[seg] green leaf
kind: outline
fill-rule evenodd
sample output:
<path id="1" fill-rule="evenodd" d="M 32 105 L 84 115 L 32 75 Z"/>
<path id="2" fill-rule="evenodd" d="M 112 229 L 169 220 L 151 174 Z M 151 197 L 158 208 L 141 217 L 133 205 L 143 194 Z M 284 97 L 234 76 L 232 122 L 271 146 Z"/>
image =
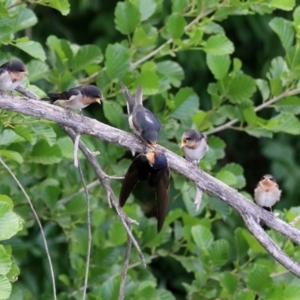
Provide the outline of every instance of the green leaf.
<path id="1" fill-rule="evenodd" d="M 294 114 L 296 115 L 300 113 L 300 98 L 296 96 L 292 96 L 290 97 L 284 98 L 276 102 L 275 106 L 278 111 L 282 111 L 288 113 Z"/>
<path id="2" fill-rule="evenodd" d="M 224 35 L 218 34 L 219 35 L 214 35 L 210 37 L 209 38 L 206 42 L 206 44 L 204 48 L 204 50 L 207 54 L 216 55 L 224 55 L 233 53 L 234 49 L 233 43 Z"/>
<path id="3" fill-rule="evenodd" d="M 297 117 L 293 114 L 283 112 L 271 119 L 265 127 L 274 132 L 283 132 L 296 135 L 300 134 L 300 122 Z"/>
<path id="4" fill-rule="evenodd" d="M 243 233 L 245 230 L 241 228 L 237 228 L 236 230 L 235 228 L 234 234 L 235 244 L 235 248 L 237 253 L 238 259 L 240 259 L 244 257 L 246 255 L 249 248 L 247 241 L 246 241 Z"/>
<path id="5" fill-rule="evenodd" d="M 172 0 L 172 12 L 174 12 L 183 13 L 185 9 L 187 4 L 187 0 Z"/>
<path id="6" fill-rule="evenodd" d="M 48 73 L 49 69 L 48 65 L 47 64 L 37 60 L 31 60 L 26 66 L 28 70 L 29 74 L 28 73 L 29 81 L 32 82 L 33 82 L 42 78 L 45 78 L 45 75 Z"/>
<path id="7" fill-rule="evenodd" d="M 51 146 L 53 146 L 56 142 L 56 134 L 51 126 L 51 125 L 44 123 L 39 123 L 34 125 L 32 128 L 37 135 L 45 140 Z"/>
<path id="8" fill-rule="evenodd" d="M 299 25 L 300 23 L 300 7 L 298 6 L 293 12 L 293 18 L 296 24 Z"/>
<path id="9" fill-rule="evenodd" d="M 186 25 L 186 22 L 182 14 L 178 13 L 174 12 L 176 13 L 172 13 L 170 17 L 168 18 L 166 26 L 169 33 L 173 39 L 179 39 L 182 35 L 184 33 L 184 29 Z"/>
<path id="10" fill-rule="evenodd" d="M 61 12 L 61 14 L 65 16 L 65 15 L 69 14 L 70 10 L 70 4 L 68 0 L 48 0 L 44 2 L 43 1 L 39 1 L 39 4 L 54 8 L 55 9 Z"/>
<path id="11" fill-rule="evenodd" d="M 30 9 L 25 8 L 25 9 L 20 10 L 17 16 L 12 25 L 13 27 L 13 31 L 16 32 L 33 26 L 38 22 L 37 18 L 33 11 Z"/>
<path id="12" fill-rule="evenodd" d="M 42 140 L 35 144 L 34 146 L 31 155 L 28 159 L 30 162 L 47 165 L 58 163 L 62 160 L 62 154 L 59 146 L 55 144 L 56 145 L 50 146 L 46 141 Z"/>
<path id="13" fill-rule="evenodd" d="M 24 141 L 24 139 L 15 133 L 16 132 L 10 129 L 5 129 L 0 135 L 0 145 L 9 145 L 13 143 L 16 143 Z"/>
<path id="14" fill-rule="evenodd" d="M 291 284 L 287 284 L 284 288 L 284 294 L 282 298 L 282 299 L 287 300 L 292 300 L 299 299 L 300 297 L 300 289 L 299 285 Z"/>
<path id="15" fill-rule="evenodd" d="M 73 55 L 73 50 L 72 52 L 71 46 L 69 41 L 63 39 L 59 39 L 55 36 L 52 35 L 47 38 L 47 42 L 48 47 L 52 48 L 56 53 L 58 55 L 62 62 L 66 62 L 72 59 Z"/>
<path id="16" fill-rule="evenodd" d="M 40 43 L 32 41 L 25 41 L 18 39 L 14 41 L 10 44 L 12 45 L 27 53 L 33 57 L 41 60 L 44 61 L 46 60 L 46 56 L 44 50 L 41 45 Z"/>
<path id="17" fill-rule="evenodd" d="M 147 62 L 143 64 L 140 76 L 138 76 L 135 83 L 137 89 L 138 84 L 143 86 L 143 94 L 146 95 L 157 94 L 159 90 L 160 84 L 159 79 L 157 73 L 157 67 L 155 63 L 151 62 Z"/>
<path id="18" fill-rule="evenodd" d="M 4 202 L 0 202 L 0 241 L 2 240 L 6 240 L 10 238 L 23 228 L 23 222 L 21 219 L 18 215 L 11 211 L 10 206 L 8 203 Z"/>
<path id="19" fill-rule="evenodd" d="M 0 275 L 0 299 L 8 299 L 11 293 L 12 288 L 11 284 L 7 278 L 6 276 Z"/>
<path id="20" fill-rule="evenodd" d="M 207 64 L 210 70 L 213 74 L 216 80 L 222 80 L 228 73 L 229 68 L 231 63 L 229 55 L 215 55 L 207 54 L 206 57 Z"/>
<path id="21" fill-rule="evenodd" d="M 0 150 L 0 156 L 2 156 L 8 158 L 17 162 L 21 164 L 22 162 L 23 164 L 23 157 L 17 152 L 9 150 Z"/>
<path id="22" fill-rule="evenodd" d="M 127 48 L 120 44 L 116 44 L 112 45 L 108 45 L 106 49 L 105 56 L 106 60 L 105 64 L 107 68 L 107 72 L 108 76 L 112 79 L 117 78 L 122 79 L 122 78 L 128 70 L 130 66 L 130 59 L 129 55 L 128 50 Z M 119 4 L 121 3 L 120 1 Z"/>
<path id="23" fill-rule="evenodd" d="M 72 60 L 73 71 L 76 72 L 82 70 L 83 70 L 93 64 L 98 65 L 103 59 L 103 55 L 100 48 L 94 45 L 84 45 L 86 46 L 81 46 L 78 51 L 75 55 Z"/>
<path id="24" fill-rule="evenodd" d="M 272 287 L 273 283 L 271 278 L 270 277 L 270 272 L 268 268 L 262 265 L 255 264 L 253 268 L 249 273 L 248 278 L 248 287 L 254 291 L 259 292 L 264 292 Z"/>
<path id="25" fill-rule="evenodd" d="M 125 244 L 127 239 L 127 235 L 125 230 L 124 229 L 123 225 L 119 222 L 112 224 L 109 229 L 109 231 L 108 233 L 110 242 L 115 246 L 117 246 Z"/>
<path id="26" fill-rule="evenodd" d="M 133 40 L 134 45 L 135 45 L 138 47 L 147 47 L 153 45 L 154 45 L 157 40 L 158 36 L 158 32 L 157 29 L 149 24 L 145 24 L 145 25 L 138 27 L 136 29 L 134 33 Z"/>
<path id="27" fill-rule="evenodd" d="M 280 17 L 274 17 L 269 23 L 269 25 L 272 29 L 279 37 L 283 46 L 284 47 L 286 51 L 293 45 L 294 37 L 295 39 L 294 32 L 292 22 Z"/>
<path id="28" fill-rule="evenodd" d="M 0 275 L 6 275 L 9 271 L 11 267 L 12 263 L 11 258 L 10 260 L 10 255 L 7 254 L 5 249 L 3 245 L 0 245 Z"/>
<path id="29" fill-rule="evenodd" d="M 289 11 L 293 9 L 295 5 L 295 0 L 271 0 L 269 3 L 270 6 L 276 8 L 284 10 Z"/>
<path id="30" fill-rule="evenodd" d="M 237 288 L 238 280 L 238 278 L 234 275 L 229 272 L 223 272 L 220 276 L 220 285 L 225 289 L 226 289 L 229 294 L 232 295 L 234 294 Z"/>
<path id="31" fill-rule="evenodd" d="M 184 72 L 181 66 L 176 62 L 168 60 L 167 60 L 157 63 L 157 71 L 164 77 L 169 81 L 169 83 L 176 87 L 180 87 L 181 83 L 184 78 Z"/>
<path id="32" fill-rule="evenodd" d="M 222 266 L 228 262 L 229 256 L 229 242 L 223 239 L 219 239 L 221 240 L 214 241 L 210 246 L 208 250 L 209 250 L 209 254 L 212 261 L 212 264 L 216 266 Z"/>
<path id="33" fill-rule="evenodd" d="M 74 155 L 74 145 L 70 138 L 67 136 L 63 137 L 62 137 L 58 139 L 57 140 L 56 145 L 58 145 L 59 146 L 62 153 L 63 157 L 70 159 L 73 159 Z M 79 151 L 79 157 L 81 156 Z"/>
<path id="34" fill-rule="evenodd" d="M 120 128 L 121 125 L 124 118 L 124 116 L 123 111 L 121 106 L 118 102 L 114 101 L 103 101 L 103 109 L 105 117 L 107 118 L 110 123 Z"/>
<path id="35" fill-rule="evenodd" d="M 127 2 L 118 2 L 115 11 L 115 21 L 116 27 L 120 32 L 124 34 L 131 34 L 140 23 L 141 17 L 140 13 L 138 9 L 135 5 L 130 2 L 125 1 Z"/>
<path id="36" fill-rule="evenodd" d="M 193 236 L 194 241 L 199 248 L 204 251 L 206 251 L 207 248 L 210 247 L 213 242 L 213 236 L 210 230 L 205 227 L 200 225 L 196 225 L 191 228 L 192 238 Z"/>
<path id="37" fill-rule="evenodd" d="M 258 254 L 265 254 L 266 252 L 265 248 L 248 232 L 247 231 L 243 231 L 243 235 L 248 244 L 248 246 L 252 251 L 253 253 Z"/>
<path id="38" fill-rule="evenodd" d="M 270 89 L 267 81 L 265 80 L 260 79 L 256 79 L 256 84 L 262 96 L 263 101 L 266 101 L 270 96 Z"/>
<path id="39" fill-rule="evenodd" d="M 156 1 L 154 0 L 134 0 L 133 2 L 139 9 L 139 11 L 141 15 L 141 21 L 144 21 L 149 19 L 155 12 L 157 5 Z"/>
<path id="40" fill-rule="evenodd" d="M 240 103 L 241 101 L 249 99 L 254 93 L 256 89 L 255 83 L 254 79 L 246 75 L 239 75 L 241 76 L 234 77 L 229 84 L 228 95 L 229 100 L 233 103 Z"/>
<path id="41" fill-rule="evenodd" d="M 280 80 L 280 82 L 284 81 L 288 76 L 289 72 L 290 72 L 286 62 L 282 57 L 276 57 L 278 58 L 274 58 L 271 62 L 271 66 L 268 73 L 267 72 L 267 77 L 270 79 L 276 79 Z"/>
<path id="42" fill-rule="evenodd" d="M 234 174 L 227 170 L 223 170 L 223 169 L 216 174 L 216 178 L 220 180 L 226 184 L 230 186 L 234 186 L 237 182 L 236 178 Z"/>
<path id="43" fill-rule="evenodd" d="M 244 169 L 239 165 L 235 163 L 228 163 L 230 164 L 226 164 L 225 167 L 222 168 L 222 170 L 225 170 L 230 172 L 236 176 L 236 184 L 232 185 L 232 187 L 239 189 L 243 188 L 246 184 L 246 181 L 244 176 L 243 175 Z"/>
<path id="44" fill-rule="evenodd" d="M 4 202 L 8 204 L 10 209 L 13 209 L 14 205 L 12 199 L 6 195 L 1 195 L 0 193 L 0 202 Z M 7 209 L 8 211 L 8 208 Z"/>

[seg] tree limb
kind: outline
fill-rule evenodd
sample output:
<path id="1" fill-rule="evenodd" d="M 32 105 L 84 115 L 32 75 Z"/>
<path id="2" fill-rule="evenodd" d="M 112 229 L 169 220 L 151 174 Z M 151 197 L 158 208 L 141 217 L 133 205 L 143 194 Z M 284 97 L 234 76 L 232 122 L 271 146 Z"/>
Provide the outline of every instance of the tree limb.
<path id="1" fill-rule="evenodd" d="M 219 198 L 231 206 L 241 214 L 245 221 L 247 226 L 257 240 L 265 247 L 266 240 L 270 239 L 265 231 L 259 230 L 257 223 L 252 221 L 255 217 L 259 217 L 266 225 L 284 235 L 297 244 L 300 244 L 300 231 L 266 211 L 240 194 L 234 189 L 226 185 L 222 182 L 211 176 L 176 154 L 162 147 L 158 146 L 158 150 L 165 152 L 170 168 L 189 179 L 195 182 L 198 187 L 204 191 L 206 191 Z M 102 140 L 127 148 L 136 152 L 143 152 L 144 146 L 138 137 L 118 129 L 99 122 L 97 120 L 77 115 L 72 113 L 68 113 L 62 108 L 39 101 L 17 97 L 12 98 L 4 96 L 0 96 L 0 108 L 18 112 L 24 114 L 42 118 L 56 122 L 61 125 L 71 128 L 77 133 L 90 135 Z M 291 272 L 300 278 L 300 266 L 287 256 L 283 256 L 283 252 L 278 252 L 273 243 L 271 247 L 265 249 Z M 98 165 L 95 159 L 84 146 L 80 141 L 79 147 L 91 164 L 96 164 L 93 168 L 97 170 Z M 106 185 L 106 180 L 101 169 L 96 172 L 100 180 Z M 110 199 L 117 202 L 117 200 L 109 187 Z M 118 212 L 119 215 L 124 214 L 121 208 Z M 118 204 L 115 209 L 119 209 Z M 249 215 L 254 216 L 249 219 Z"/>

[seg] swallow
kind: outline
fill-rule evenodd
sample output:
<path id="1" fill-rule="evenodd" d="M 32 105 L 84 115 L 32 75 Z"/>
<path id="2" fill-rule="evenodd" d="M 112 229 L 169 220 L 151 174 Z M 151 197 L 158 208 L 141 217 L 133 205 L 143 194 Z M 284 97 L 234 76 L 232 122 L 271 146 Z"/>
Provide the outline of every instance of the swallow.
<path id="1" fill-rule="evenodd" d="M 144 142 L 148 146 L 153 149 L 154 149 L 157 143 L 159 132 L 161 128 L 161 123 L 155 115 L 150 111 L 143 106 L 143 98 L 142 100 L 143 95 L 142 86 L 139 86 L 135 95 L 136 96 L 132 96 L 129 92 L 128 88 L 122 83 L 121 84 L 122 91 L 127 101 L 127 109 L 129 117 L 128 119 L 130 128 L 132 129 L 134 133 L 140 137 Z"/>
<path id="2" fill-rule="evenodd" d="M 161 152 L 156 150 L 141 154 L 135 157 L 126 174 L 122 185 L 119 199 L 119 203 L 122 208 L 124 206 L 130 194 L 134 188 L 138 181 L 148 181 L 148 185 L 155 190 L 157 206 L 157 217 L 158 221 L 157 226 L 157 231 L 160 232 L 163 226 L 167 213 L 168 209 L 169 195 L 170 177 L 170 173 L 166 156 Z"/>
<path id="3" fill-rule="evenodd" d="M 25 74 L 29 74 L 25 66 L 22 61 L 18 60 L 12 60 L 7 62 L 0 66 L 0 90 L 3 91 L 12 91 L 16 89 L 20 84 Z"/>
<path id="4" fill-rule="evenodd" d="M 257 186 L 254 191 L 254 199 L 257 204 L 262 207 L 269 211 L 272 211 L 271 207 L 277 202 L 280 200 L 281 192 L 274 176 L 270 175 L 271 174 L 267 174 L 262 177 L 262 178 L 257 185 Z"/>
<path id="5" fill-rule="evenodd" d="M 101 91 L 98 87 L 91 85 L 87 85 L 83 86 L 76 87 L 59 93 L 51 93 L 47 94 L 48 98 L 44 98 L 41 100 L 50 100 L 50 103 L 61 106 L 67 108 L 75 109 L 80 110 L 86 107 L 92 103 L 97 103 L 101 104 L 101 102 L 104 98 Z"/>
<path id="6" fill-rule="evenodd" d="M 195 130 L 188 130 L 183 133 L 183 134 L 181 138 L 181 143 L 180 147 L 183 148 L 185 158 L 195 164 L 198 164 L 208 150 L 209 148 L 207 142 L 207 136 Z"/>

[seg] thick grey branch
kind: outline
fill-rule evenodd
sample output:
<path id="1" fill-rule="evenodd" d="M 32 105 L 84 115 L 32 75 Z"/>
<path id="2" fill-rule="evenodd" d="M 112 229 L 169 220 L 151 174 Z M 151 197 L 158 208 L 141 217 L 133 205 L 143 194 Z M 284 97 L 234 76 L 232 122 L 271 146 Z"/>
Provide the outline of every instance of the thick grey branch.
<path id="1" fill-rule="evenodd" d="M 14 98 L 2 96 L 0 99 L 0 108 L 18 112 L 28 115 L 39 117 L 59 123 L 61 125 L 67 126 L 80 134 L 87 134 L 120 146 L 125 147 L 136 152 L 143 152 L 144 146 L 138 137 L 118 129 L 99 122 L 97 120 L 66 112 L 62 108 L 35 100 L 16 97 Z M 206 173 L 176 154 L 158 145 L 158 149 L 164 151 L 167 157 L 170 167 L 187 178 L 193 181 L 202 189 L 221 199 L 230 205 L 235 209 L 244 217 L 247 215 L 259 216 L 267 226 L 274 229 L 290 239 L 295 243 L 300 244 L 300 233 L 296 228 L 277 218 L 272 214 L 264 210 L 243 196 L 233 189 Z M 293 273 L 298 276 L 300 273 L 299 265 L 294 263 L 290 258 L 288 264 L 283 258 L 280 262 Z M 256 226 L 249 222 L 246 224 L 257 240 L 261 242 L 261 235 L 268 239 L 266 232 L 261 233 L 256 231 Z M 273 251 L 268 250 L 272 256 Z"/>

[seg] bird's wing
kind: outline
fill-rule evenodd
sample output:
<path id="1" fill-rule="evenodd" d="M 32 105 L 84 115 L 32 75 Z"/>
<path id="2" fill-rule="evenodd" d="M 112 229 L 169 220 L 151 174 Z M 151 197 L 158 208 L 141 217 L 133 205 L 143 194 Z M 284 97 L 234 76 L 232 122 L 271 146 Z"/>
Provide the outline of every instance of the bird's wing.
<path id="1" fill-rule="evenodd" d="M 154 175 L 150 177 L 149 181 L 149 185 L 155 188 L 157 205 L 157 217 L 158 221 L 157 226 L 157 231 L 160 232 L 163 226 L 168 210 L 169 197 L 170 185 L 170 175 L 169 168 L 167 165 L 166 167 L 160 170 Z"/>
<path id="2" fill-rule="evenodd" d="M 7 71 L 5 68 L 4 69 L 2 65 L 0 68 L 0 76 L 5 72 Z"/>
<path id="3" fill-rule="evenodd" d="M 123 182 L 120 193 L 119 202 L 120 206 L 124 206 L 130 194 L 139 180 L 146 180 L 148 177 L 149 171 L 149 164 L 145 155 L 143 154 L 139 154 L 133 161 L 128 169 Z"/>
<path id="4" fill-rule="evenodd" d="M 69 99 L 73 96 L 75 96 L 81 93 L 79 88 L 72 88 L 63 92 L 53 93 L 51 93 L 47 94 L 51 101 L 53 102 L 57 100 L 71 100 Z"/>
<path id="5" fill-rule="evenodd" d="M 148 130 L 149 128 L 150 127 L 158 132 L 161 128 L 161 124 L 157 117 L 150 111 L 142 106 L 141 105 L 137 105 L 134 111 L 132 118 L 132 122 L 135 128 L 138 128 L 141 132 L 145 130 Z"/>
<path id="6" fill-rule="evenodd" d="M 130 93 L 128 89 L 124 84 L 124 83 L 121 82 L 120 84 L 121 84 L 122 91 L 126 99 L 127 103 L 127 107 L 128 115 L 131 115 L 133 111 L 135 104 L 135 100 L 134 98 Z"/>

